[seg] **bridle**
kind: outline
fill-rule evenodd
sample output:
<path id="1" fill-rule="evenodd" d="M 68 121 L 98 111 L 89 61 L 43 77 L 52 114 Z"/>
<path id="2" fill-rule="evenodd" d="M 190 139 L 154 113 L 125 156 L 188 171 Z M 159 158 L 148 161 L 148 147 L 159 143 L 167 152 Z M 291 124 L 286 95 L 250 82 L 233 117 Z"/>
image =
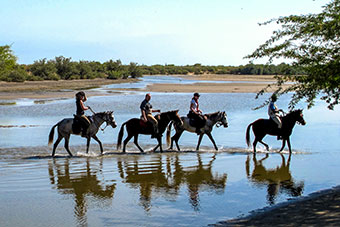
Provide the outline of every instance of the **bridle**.
<path id="1" fill-rule="evenodd" d="M 108 120 L 105 119 L 100 116 L 99 116 L 90 108 L 89 108 L 91 112 L 95 115 L 93 118 L 95 122 L 98 126 L 98 127 L 104 134 L 104 131 L 108 125 L 109 125 Z M 104 121 L 105 123 L 106 121 L 106 126 L 103 128 L 102 129 L 98 121 L 95 117 L 97 117 Z"/>

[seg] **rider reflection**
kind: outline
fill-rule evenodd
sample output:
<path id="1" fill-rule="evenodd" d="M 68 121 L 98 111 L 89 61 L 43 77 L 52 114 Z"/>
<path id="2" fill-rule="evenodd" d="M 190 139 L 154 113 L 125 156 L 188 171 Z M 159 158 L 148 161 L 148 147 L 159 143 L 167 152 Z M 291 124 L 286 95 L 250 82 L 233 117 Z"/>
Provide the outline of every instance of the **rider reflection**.
<path id="1" fill-rule="evenodd" d="M 268 152 L 263 159 L 257 160 L 255 152 L 253 155 L 253 163 L 254 167 L 252 172 L 250 172 L 250 155 L 247 156 L 247 159 L 245 164 L 246 168 L 246 172 L 248 179 L 256 185 L 259 186 L 267 185 L 267 199 L 269 204 L 271 205 L 275 204 L 275 201 L 279 193 L 285 193 L 289 195 L 294 197 L 301 196 L 304 188 L 304 182 L 295 182 L 291 175 L 290 168 L 291 153 L 289 156 L 287 162 L 286 161 L 284 155 L 280 154 L 282 159 L 281 165 L 276 167 L 272 169 L 267 169 L 263 163 L 269 156 Z"/>

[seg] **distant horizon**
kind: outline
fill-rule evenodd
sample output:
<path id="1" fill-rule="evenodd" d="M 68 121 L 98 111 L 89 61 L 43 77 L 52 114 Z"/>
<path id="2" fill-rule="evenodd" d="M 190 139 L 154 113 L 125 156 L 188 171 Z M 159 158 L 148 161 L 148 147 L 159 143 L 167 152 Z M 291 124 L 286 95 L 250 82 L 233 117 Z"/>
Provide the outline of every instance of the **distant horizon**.
<path id="1" fill-rule="evenodd" d="M 206 1 L 202 0 L 172 1 L 159 0 L 139 1 L 135 0 L 119 1 L 100 0 L 95 2 L 90 0 L 58 1 L 20 0 L 16 1 L 4 0 L 0 12 L 4 19 L 0 21 L 0 45 L 10 45 L 20 64 L 29 64 L 45 58 L 49 60 L 59 56 L 70 58 L 74 61 L 97 61 L 102 63 L 111 60 L 121 60 L 124 65 L 134 62 L 140 65 L 158 65 L 173 64 L 177 66 L 200 64 L 208 66 L 236 66 L 248 64 L 249 60 L 243 58 L 269 39 L 273 31 L 277 29 L 276 25 L 259 26 L 258 23 L 264 22 L 274 18 L 296 14 L 321 13 L 322 7 L 329 2 L 318 0 L 283 1 L 261 0 L 256 2 L 252 0 L 242 0 L 235 2 L 220 0 Z M 254 62 L 254 64 L 265 64 L 265 59 Z"/>

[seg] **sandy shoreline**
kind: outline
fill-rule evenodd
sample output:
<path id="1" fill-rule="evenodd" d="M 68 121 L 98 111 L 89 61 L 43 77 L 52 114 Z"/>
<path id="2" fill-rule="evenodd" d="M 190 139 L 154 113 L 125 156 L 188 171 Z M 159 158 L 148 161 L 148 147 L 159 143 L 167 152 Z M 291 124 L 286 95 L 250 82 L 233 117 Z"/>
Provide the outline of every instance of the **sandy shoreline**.
<path id="1" fill-rule="evenodd" d="M 284 202 L 273 207 L 255 211 L 254 214 L 241 218 L 220 222 L 211 226 L 303 226 L 301 225 L 310 226 L 338 226 L 340 223 L 340 186 L 332 188 L 312 193 L 308 196 L 299 198 L 292 201 Z"/>
<path id="2" fill-rule="evenodd" d="M 73 80 L 67 81 L 63 80 L 57 81 L 29 81 L 21 83 L 11 82 L 0 82 L 0 100 L 13 100 L 21 98 L 39 99 L 62 98 L 70 98 L 74 97 L 74 92 L 78 90 L 86 90 L 87 96 L 110 95 L 110 93 L 108 93 L 92 90 L 90 89 L 100 87 L 104 85 L 130 82 L 137 81 L 137 79 L 119 80 L 95 79 L 93 80 Z M 179 84 L 150 84 L 145 88 L 139 89 L 135 88 L 125 89 L 114 89 L 121 91 L 128 91 L 163 92 L 167 93 L 171 92 L 190 93 L 196 92 L 205 93 L 256 93 L 269 84 L 273 84 L 275 80 L 273 76 L 240 75 L 212 75 L 209 74 L 205 75 L 176 76 L 179 77 L 191 80 L 212 81 L 229 81 L 234 83 L 209 83 Z M 274 91 L 273 87 L 268 91 Z"/>

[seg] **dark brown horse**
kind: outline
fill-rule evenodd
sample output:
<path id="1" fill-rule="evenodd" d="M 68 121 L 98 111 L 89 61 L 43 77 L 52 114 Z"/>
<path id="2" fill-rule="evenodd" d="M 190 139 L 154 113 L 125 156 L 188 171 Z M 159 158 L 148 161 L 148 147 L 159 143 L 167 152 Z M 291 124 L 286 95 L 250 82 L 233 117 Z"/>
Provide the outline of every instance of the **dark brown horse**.
<path id="1" fill-rule="evenodd" d="M 134 143 L 141 152 L 144 152 L 142 148 L 139 146 L 138 141 L 138 135 L 141 134 L 149 135 L 153 134 L 153 128 L 151 123 L 150 122 L 144 123 L 143 120 L 136 118 L 132 118 L 124 123 L 121 127 L 118 137 L 117 148 L 117 150 L 119 150 L 121 146 L 121 142 L 123 137 L 124 131 L 124 127 L 126 124 L 126 129 L 128 134 L 126 139 L 124 140 L 123 149 L 123 153 L 127 152 L 126 151 L 126 145 L 133 136 L 134 138 Z M 159 146 L 162 153 L 163 149 L 162 151 L 162 145 L 161 141 L 162 135 L 170 121 L 173 121 L 181 125 L 182 121 L 179 115 L 178 114 L 178 110 L 174 110 L 176 111 L 171 111 L 162 113 L 155 116 L 155 117 L 158 121 L 158 123 L 159 135 L 157 136 L 156 137 L 158 141 L 158 145 L 153 149 L 155 151 Z"/>
<path id="2" fill-rule="evenodd" d="M 306 123 L 303 117 L 302 110 L 294 110 L 289 113 L 285 116 L 281 118 L 282 122 L 282 127 L 280 131 L 277 126 L 277 125 L 274 121 L 267 119 L 259 119 L 250 124 L 247 128 L 246 133 L 246 141 L 248 146 L 250 146 L 250 137 L 249 133 L 250 131 L 250 127 L 253 126 L 253 131 L 255 138 L 253 144 L 253 151 L 256 152 L 256 146 L 257 142 L 262 143 L 266 148 L 268 152 L 269 146 L 261 140 L 268 134 L 275 136 L 282 136 L 282 146 L 280 152 L 284 149 L 287 140 L 289 151 L 291 154 L 291 149 L 290 138 L 289 138 L 291 134 L 296 122 L 301 123 L 299 124 L 305 125 Z"/>

